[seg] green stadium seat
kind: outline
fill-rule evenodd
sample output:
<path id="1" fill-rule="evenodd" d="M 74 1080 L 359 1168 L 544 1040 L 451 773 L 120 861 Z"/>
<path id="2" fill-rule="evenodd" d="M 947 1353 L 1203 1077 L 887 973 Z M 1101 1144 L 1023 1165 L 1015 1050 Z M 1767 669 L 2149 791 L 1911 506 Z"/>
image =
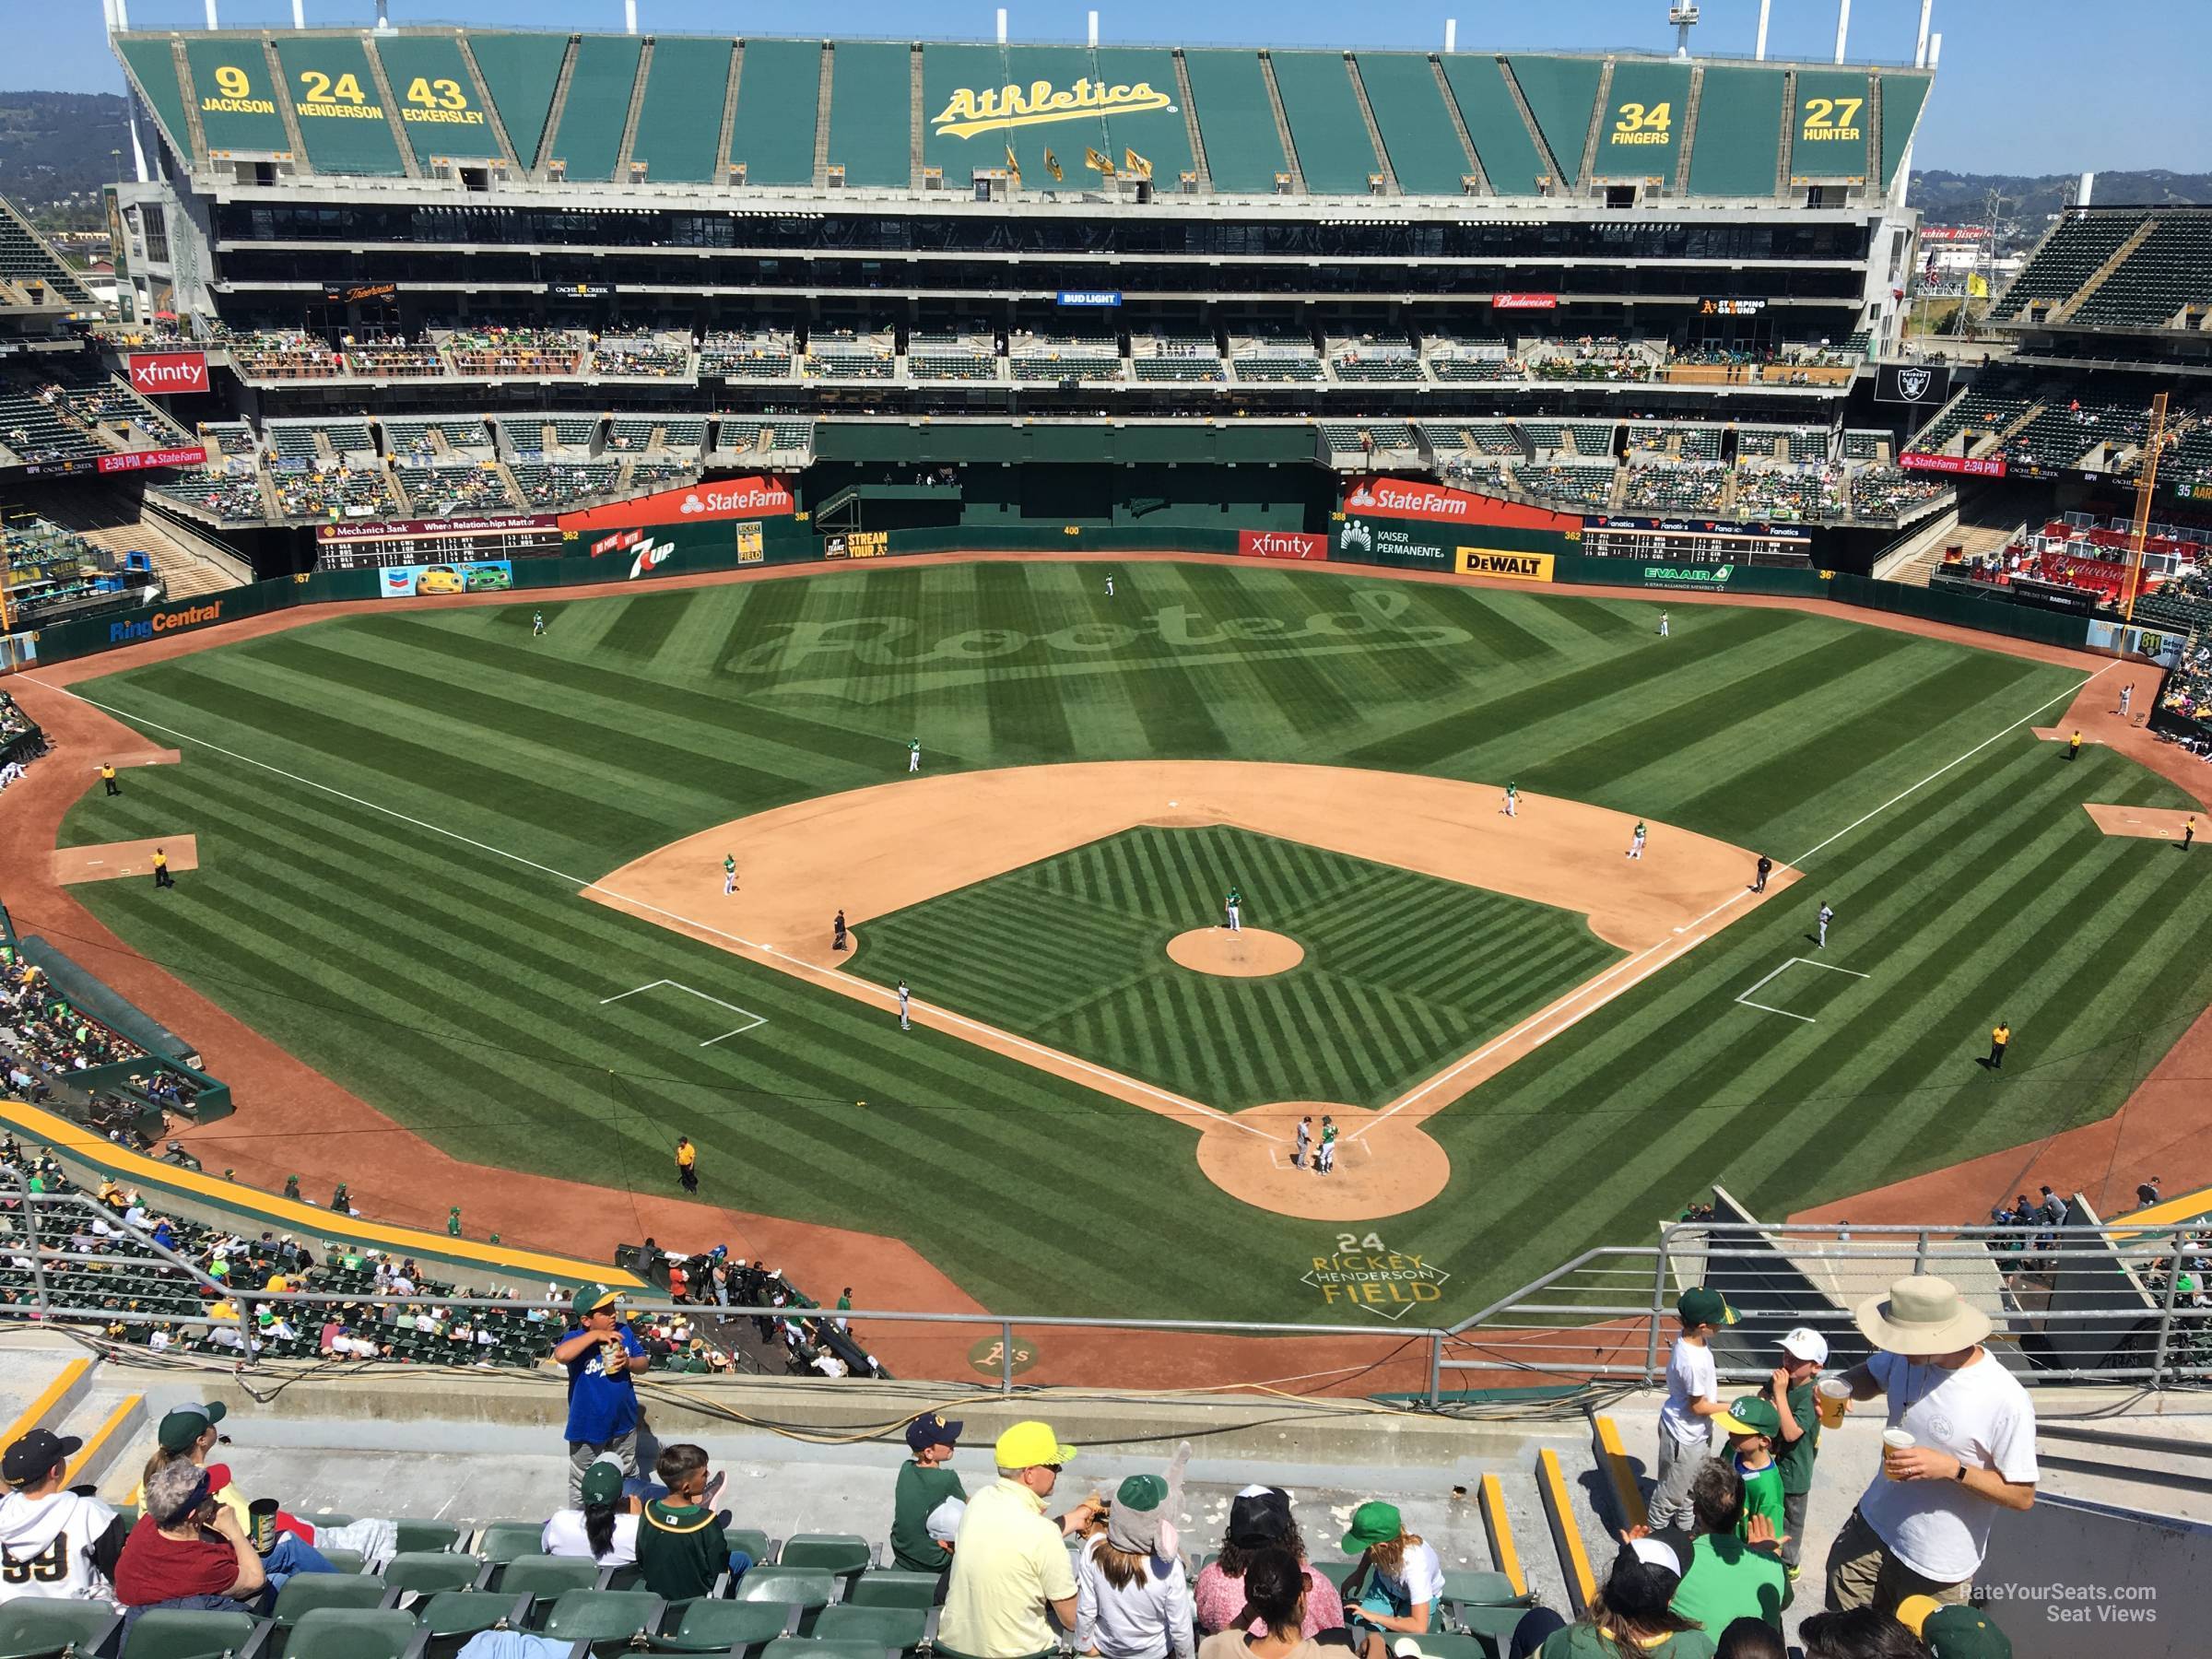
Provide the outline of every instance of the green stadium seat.
<path id="1" fill-rule="evenodd" d="M 861 1573 L 848 1584 L 843 1601 L 849 1606 L 870 1607 L 929 1607 L 935 1605 L 940 1574 L 896 1568 L 874 1568 Z"/>
<path id="2" fill-rule="evenodd" d="M 387 1591 L 424 1597 L 441 1591 L 473 1589 L 490 1573 L 490 1566 L 475 1556 L 446 1550 L 408 1551 L 393 1557 L 382 1576 Z"/>
<path id="3" fill-rule="evenodd" d="M 450 1551 L 457 1547 L 460 1535 L 456 1524 L 442 1521 L 400 1519 L 395 1522 L 397 1553 Z"/>
<path id="4" fill-rule="evenodd" d="M 357 1572 L 341 1571 L 333 1573 L 300 1572 L 291 1576 L 278 1593 L 271 1617 L 279 1627 L 295 1625 L 308 1611 L 320 1607 L 341 1608 L 374 1608 L 384 1599 L 385 1586 L 382 1577 Z"/>
<path id="5" fill-rule="evenodd" d="M 653 1651 L 677 1653 L 737 1652 L 796 1632 L 802 1618 L 801 1607 L 787 1604 L 700 1598 L 670 1604 L 664 1616 L 664 1626 L 673 1622 L 675 1628 L 652 1639 Z"/>
<path id="6" fill-rule="evenodd" d="M 738 1601 L 782 1603 L 796 1606 L 806 1615 L 838 1599 L 839 1581 L 829 1571 L 777 1566 L 756 1568 L 738 1581 L 734 1594 Z"/>
<path id="7" fill-rule="evenodd" d="M 486 1524 L 477 1537 L 475 1553 L 494 1563 L 503 1565 L 523 1556 L 537 1554 L 543 1546 L 544 1523 L 536 1521 L 500 1521 Z"/>
<path id="8" fill-rule="evenodd" d="M 560 1594 L 547 1612 L 540 1628 L 543 1634 L 555 1640 L 594 1641 L 626 1640 L 658 1629 L 665 1606 L 662 1598 L 646 1591 L 573 1589 Z"/>
<path id="9" fill-rule="evenodd" d="M 318 1550 L 339 1575 L 359 1575 L 364 1565 L 363 1553 L 358 1550 L 334 1547 Z"/>
<path id="10" fill-rule="evenodd" d="M 898 1651 L 863 1642 L 831 1642 L 806 1637 L 783 1637 L 771 1641 L 763 1651 L 762 1659 L 894 1659 Z"/>
<path id="11" fill-rule="evenodd" d="M 528 1594 L 540 1604 L 571 1590 L 598 1588 L 603 1571 L 594 1561 L 586 1559 L 534 1554 L 518 1557 L 506 1565 L 495 1586 L 506 1595 Z"/>
<path id="12" fill-rule="evenodd" d="M 742 1551 L 759 1566 L 772 1563 L 781 1544 L 763 1530 L 751 1528 L 728 1527 L 724 1533 L 726 1547 L 733 1551 Z"/>
<path id="13" fill-rule="evenodd" d="M 427 1642 L 428 1636 L 410 1613 L 390 1609 L 324 1607 L 311 1609 L 290 1630 L 278 1659 L 401 1659 Z"/>
<path id="14" fill-rule="evenodd" d="M 873 1565 L 873 1548 L 865 1539 L 855 1535 L 798 1534 L 785 1540 L 775 1562 L 778 1567 L 817 1569 L 848 1578 Z"/>
<path id="15" fill-rule="evenodd" d="M 915 1649 L 935 1633 L 935 1609 L 879 1606 L 857 1606 L 841 1604 L 822 1608 L 817 1615 L 812 1633 L 818 1640 L 858 1642 L 904 1650 Z"/>
<path id="16" fill-rule="evenodd" d="M 1498 1659 L 1501 1650 L 1476 1635 L 1441 1631 L 1431 1631 L 1419 1637 L 1420 1649 L 1426 1659 Z M 1527 1608 L 1510 1609 L 1514 1624 L 1526 1615 Z"/>
<path id="17" fill-rule="evenodd" d="M 266 1630 L 263 1622 L 247 1614 L 209 1610 L 154 1608 L 137 1617 L 124 1638 L 121 1659 L 218 1659 L 226 1654 L 246 1654 Z"/>
<path id="18" fill-rule="evenodd" d="M 112 1638 L 121 1619 L 107 1604 L 25 1597 L 0 1604 L 0 1659 L 19 1659 L 56 1653 L 68 1646 L 87 1654 L 105 1645 Z"/>
<path id="19" fill-rule="evenodd" d="M 520 1628 L 528 1613 L 528 1597 L 482 1590 L 441 1591 L 429 1595 L 414 1612 L 420 1626 L 431 1635 L 463 1637 L 495 1628 Z"/>

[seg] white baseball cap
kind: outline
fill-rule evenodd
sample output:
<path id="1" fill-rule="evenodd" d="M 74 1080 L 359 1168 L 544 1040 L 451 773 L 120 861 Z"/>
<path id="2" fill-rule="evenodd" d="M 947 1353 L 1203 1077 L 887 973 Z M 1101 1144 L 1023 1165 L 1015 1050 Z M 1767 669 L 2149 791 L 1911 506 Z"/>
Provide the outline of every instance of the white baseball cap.
<path id="1" fill-rule="evenodd" d="M 1780 1346 L 1796 1359 L 1825 1365 L 1829 1357 L 1829 1343 L 1819 1333 L 1808 1327 L 1800 1326 L 1793 1329 L 1781 1339 Z"/>

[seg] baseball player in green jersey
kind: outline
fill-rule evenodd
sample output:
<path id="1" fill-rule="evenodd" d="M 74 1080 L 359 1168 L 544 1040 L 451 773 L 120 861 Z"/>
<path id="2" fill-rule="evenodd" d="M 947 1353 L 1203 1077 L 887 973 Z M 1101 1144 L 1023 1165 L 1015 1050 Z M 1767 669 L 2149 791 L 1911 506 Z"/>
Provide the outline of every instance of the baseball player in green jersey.
<path id="1" fill-rule="evenodd" d="M 734 854 L 726 853 L 723 864 L 724 877 L 724 894 L 727 896 L 735 893 L 737 888 L 736 866 Z"/>
<path id="2" fill-rule="evenodd" d="M 919 772 L 921 759 L 921 746 L 919 738 L 910 740 L 908 771 L 910 774 Z"/>
<path id="3" fill-rule="evenodd" d="M 1504 815 L 1510 817 L 1517 817 L 1518 794 L 1516 782 L 1510 781 L 1505 790 L 1503 810 Z"/>
<path id="4" fill-rule="evenodd" d="M 1316 1151 L 1313 1167 L 1317 1174 L 1325 1175 L 1332 1172 L 1338 1131 L 1331 1116 L 1324 1114 L 1319 1145 Z"/>
<path id="5" fill-rule="evenodd" d="M 1632 832 L 1631 844 L 1626 855 L 1632 860 L 1639 860 L 1642 857 L 1647 837 L 1646 824 L 1641 818 L 1636 824 Z"/>
<path id="6" fill-rule="evenodd" d="M 1233 885 L 1225 900 L 1226 927 L 1232 933 L 1241 932 L 1241 912 L 1242 904 L 1241 889 Z"/>

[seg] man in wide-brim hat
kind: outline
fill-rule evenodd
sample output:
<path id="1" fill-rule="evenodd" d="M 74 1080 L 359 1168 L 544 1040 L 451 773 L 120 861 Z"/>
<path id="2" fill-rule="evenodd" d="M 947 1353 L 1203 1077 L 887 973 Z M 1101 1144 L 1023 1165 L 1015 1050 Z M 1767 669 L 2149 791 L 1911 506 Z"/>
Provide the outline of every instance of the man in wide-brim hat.
<path id="1" fill-rule="evenodd" d="M 1887 1397 L 1887 1430 L 1903 1430 L 1911 1444 L 1884 1443 L 1882 1465 L 1833 1544 L 1827 1562 L 1827 1605 L 1832 1611 L 1868 1606 L 1890 1614 L 1909 1596 L 1924 1595 L 1944 1603 L 1965 1603 L 1987 1549 L 1990 1529 L 1998 1510 L 2027 1511 L 2034 1501 L 2037 1476 L 2034 1409 L 2025 1388 L 1983 1345 L 1993 1323 L 1943 1277 L 1917 1276 L 1895 1281 L 1887 1294 L 1867 1300 L 1855 1310 L 1855 1325 L 1877 1351 L 1843 1375 L 1856 1400 Z"/>

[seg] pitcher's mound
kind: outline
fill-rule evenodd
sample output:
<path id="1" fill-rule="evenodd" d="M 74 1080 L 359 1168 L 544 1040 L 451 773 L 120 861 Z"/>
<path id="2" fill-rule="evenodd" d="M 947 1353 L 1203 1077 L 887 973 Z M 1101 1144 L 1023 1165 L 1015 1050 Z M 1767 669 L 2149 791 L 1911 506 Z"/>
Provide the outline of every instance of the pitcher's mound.
<path id="1" fill-rule="evenodd" d="M 1218 926 L 1191 930 L 1173 937 L 1166 947 L 1168 956 L 1180 966 L 1194 971 L 1227 977 L 1260 977 L 1279 973 L 1298 965 L 1303 959 L 1303 947 L 1288 936 L 1250 927 L 1234 932 Z"/>

